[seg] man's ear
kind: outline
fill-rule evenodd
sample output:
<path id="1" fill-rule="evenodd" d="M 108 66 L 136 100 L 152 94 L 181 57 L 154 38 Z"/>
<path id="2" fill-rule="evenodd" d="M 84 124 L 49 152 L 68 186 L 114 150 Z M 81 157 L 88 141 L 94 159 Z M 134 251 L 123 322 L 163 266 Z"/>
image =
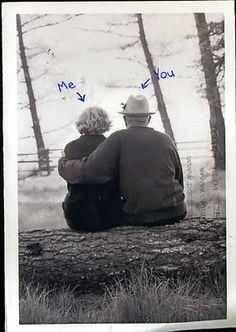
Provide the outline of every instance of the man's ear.
<path id="1" fill-rule="evenodd" d="M 127 121 L 125 116 L 123 116 L 124 121 L 127 128 Z"/>
<path id="2" fill-rule="evenodd" d="M 148 119 L 147 123 L 148 125 L 151 119 L 151 116 L 149 116 Z"/>

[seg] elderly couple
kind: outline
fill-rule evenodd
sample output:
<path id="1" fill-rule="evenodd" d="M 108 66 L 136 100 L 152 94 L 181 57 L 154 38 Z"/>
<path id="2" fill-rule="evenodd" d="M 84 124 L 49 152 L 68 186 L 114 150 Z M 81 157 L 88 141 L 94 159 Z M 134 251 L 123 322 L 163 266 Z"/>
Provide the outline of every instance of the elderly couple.
<path id="1" fill-rule="evenodd" d="M 96 107 L 88 108 L 81 114 L 77 123 L 77 128 L 81 135 L 79 138 L 67 144 L 64 151 L 65 155 L 59 159 L 58 167 L 59 173 L 67 182 L 68 192 L 62 205 L 66 221 L 69 227 L 78 231 L 98 231 L 121 225 L 145 225 L 150 226 L 174 223 L 184 219 L 187 213 L 184 198 L 183 172 L 179 156 L 175 146 L 169 136 L 148 127 L 152 114 L 149 110 L 149 106 L 146 97 L 139 95 L 129 97 L 121 112 L 127 129 L 116 131 L 107 138 L 103 137 L 103 133 L 109 130 L 111 125 L 107 114 L 103 109 Z"/>

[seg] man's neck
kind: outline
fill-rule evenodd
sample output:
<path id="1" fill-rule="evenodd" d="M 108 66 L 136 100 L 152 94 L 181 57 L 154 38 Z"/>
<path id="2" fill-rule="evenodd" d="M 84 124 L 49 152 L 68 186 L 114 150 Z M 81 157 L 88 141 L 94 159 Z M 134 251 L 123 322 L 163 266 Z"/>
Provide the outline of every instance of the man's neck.
<path id="1" fill-rule="evenodd" d="M 146 124 L 142 124 L 137 123 L 133 124 L 127 124 L 127 129 L 133 127 L 148 127 L 148 125 Z"/>
<path id="2" fill-rule="evenodd" d="M 87 133 L 83 135 L 103 135 L 103 133 L 89 132 L 91 133 Z"/>

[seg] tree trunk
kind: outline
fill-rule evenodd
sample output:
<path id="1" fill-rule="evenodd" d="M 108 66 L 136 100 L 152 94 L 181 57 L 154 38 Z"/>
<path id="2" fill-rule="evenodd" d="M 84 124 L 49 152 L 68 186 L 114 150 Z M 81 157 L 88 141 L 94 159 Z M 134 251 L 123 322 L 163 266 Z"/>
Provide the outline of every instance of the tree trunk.
<path id="1" fill-rule="evenodd" d="M 32 84 L 28 66 L 23 39 L 22 28 L 21 23 L 21 19 L 19 14 L 16 15 L 17 23 L 17 27 L 19 42 L 20 58 L 21 56 L 22 67 L 24 74 L 27 91 L 29 101 L 29 105 L 33 124 L 34 135 L 35 137 L 38 155 L 39 165 L 39 169 L 46 169 L 49 173 L 49 161 L 48 150 L 45 150 L 45 148 L 38 117 L 37 112 L 35 99 Z"/>
<path id="2" fill-rule="evenodd" d="M 102 289 L 104 285 L 108 285 L 117 276 L 121 278 L 132 273 L 140 273 L 142 265 L 152 269 L 153 274 L 165 278 L 172 276 L 184 277 L 192 275 L 204 275 L 217 268 L 225 270 L 225 220 L 209 220 L 193 219 L 170 225 L 155 227 L 131 226 L 115 228 L 105 232 L 89 233 L 78 233 L 67 229 L 37 230 L 19 233 L 19 274 L 21 279 L 54 285 L 60 285 L 64 284 L 75 286 L 81 292 Z"/>
<path id="3" fill-rule="evenodd" d="M 208 102 L 210 110 L 210 126 L 212 142 L 212 149 L 214 154 L 215 164 L 215 169 L 225 169 L 225 127 L 224 120 L 221 108 L 221 104 L 219 91 L 217 86 L 216 71 L 215 65 L 213 59 L 209 35 L 208 27 L 206 21 L 205 14 L 201 13 L 195 13 L 194 15 L 198 34 L 200 49 L 201 56 L 201 60 L 203 67 L 205 77 L 206 87 L 206 95 Z"/>
<path id="4" fill-rule="evenodd" d="M 169 118 L 167 112 L 164 100 L 158 80 L 153 71 L 155 69 L 153 63 L 152 57 L 148 47 L 144 30 L 142 16 L 141 14 L 137 14 L 137 15 L 139 30 L 140 39 L 148 67 L 151 77 L 157 102 L 158 108 L 161 118 L 166 135 L 167 134 L 171 137 L 174 143 L 175 143 L 174 133 L 173 132 Z"/>

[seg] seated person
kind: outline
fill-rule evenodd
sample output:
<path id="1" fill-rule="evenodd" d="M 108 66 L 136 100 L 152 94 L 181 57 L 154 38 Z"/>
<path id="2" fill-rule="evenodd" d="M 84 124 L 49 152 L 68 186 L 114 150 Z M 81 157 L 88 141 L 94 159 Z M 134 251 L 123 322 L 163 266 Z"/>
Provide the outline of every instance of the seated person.
<path id="1" fill-rule="evenodd" d="M 78 231 L 95 231 L 104 230 L 119 225 L 121 221 L 121 201 L 118 189 L 118 177 L 114 176 L 112 179 L 105 183 L 96 185 L 78 184 L 77 183 L 73 184 L 67 183 L 68 192 L 62 205 L 65 218 L 69 227 Z M 111 123 L 106 112 L 102 109 L 97 107 L 91 107 L 84 110 L 80 116 L 76 124 L 78 130 L 81 135 L 79 138 L 67 144 L 64 150 L 65 157 L 69 159 L 80 159 L 87 156 L 96 149 L 96 147 L 106 139 L 103 133 L 110 129 Z"/>

